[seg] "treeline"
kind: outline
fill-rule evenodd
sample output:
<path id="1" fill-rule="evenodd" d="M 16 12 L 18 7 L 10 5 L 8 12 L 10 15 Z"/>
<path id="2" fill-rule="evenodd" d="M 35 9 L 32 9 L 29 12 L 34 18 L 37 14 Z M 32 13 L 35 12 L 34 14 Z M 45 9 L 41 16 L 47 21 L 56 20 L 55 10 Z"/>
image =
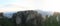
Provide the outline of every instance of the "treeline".
<path id="1" fill-rule="evenodd" d="M 43 25 L 46 26 L 60 26 L 60 13 L 58 12 L 54 12 L 54 14 L 49 16 L 47 15 L 46 14 L 46 19 Z"/>
<path id="2" fill-rule="evenodd" d="M 49 16 L 47 15 L 45 16 L 46 18 L 43 24 L 43 26 L 60 26 L 60 13 L 58 12 L 54 12 L 54 14 Z M 10 18 L 3 16 L 3 13 L 0 13 L 0 26 L 13 26 L 12 18 Z"/>
<path id="3" fill-rule="evenodd" d="M 12 22 L 12 18 L 10 18 L 3 16 L 3 13 L 0 13 L 0 26 L 12 26 L 13 25 Z"/>

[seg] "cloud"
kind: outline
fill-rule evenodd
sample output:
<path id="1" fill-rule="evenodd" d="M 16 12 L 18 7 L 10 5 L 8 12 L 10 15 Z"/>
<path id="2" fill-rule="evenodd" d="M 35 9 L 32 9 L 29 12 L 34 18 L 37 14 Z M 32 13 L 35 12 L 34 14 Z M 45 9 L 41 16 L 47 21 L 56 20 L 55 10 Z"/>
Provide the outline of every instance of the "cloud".
<path id="1" fill-rule="evenodd" d="M 11 11 L 24 10 L 35 10 L 35 9 L 47 11 L 59 11 L 60 13 L 60 2 L 59 4 L 60 1 L 58 0 L 0 0 L 1 1 L 0 6 L 0 10 L 3 11 L 9 11 L 7 10 Z M 2 1 L 3 1 L 3 2 L 2 3 Z"/>
<path id="2" fill-rule="evenodd" d="M 35 10 L 35 8 L 28 7 L 18 6 L 20 5 L 9 4 L 10 5 L 6 5 L 2 7 L 0 7 L 0 12 L 8 12 L 19 11 L 30 10 Z"/>
<path id="3" fill-rule="evenodd" d="M 4 12 L 11 11 L 18 11 L 21 10 L 19 11 L 26 10 L 34 10 L 38 8 L 41 8 L 42 4 L 41 4 L 40 0 L 4 0 L 6 1 L 2 0 L 5 2 L 0 3 L 2 6 L 0 8 L 0 12 Z"/>

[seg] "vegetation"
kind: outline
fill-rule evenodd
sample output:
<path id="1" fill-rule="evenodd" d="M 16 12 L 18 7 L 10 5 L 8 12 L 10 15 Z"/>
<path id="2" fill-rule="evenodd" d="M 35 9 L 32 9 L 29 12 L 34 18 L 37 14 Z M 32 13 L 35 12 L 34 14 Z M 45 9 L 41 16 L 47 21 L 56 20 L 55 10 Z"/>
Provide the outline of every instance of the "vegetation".
<path id="1" fill-rule="evenodd" d="M 57 13 L 56 15 L 54 14 L 48 17 L 48 15 L 46 15 L 46 19 L 43 25 L 44 26 L 60 26 L 60 13 Z M 0 25 L 3 26 L 13 26 L 12 19 L 11 18 L 3 17 L 4 18 L 0 19 Z M 57 17 L 58 19 L 59 20 L 56 19 Z M 57 14 L 58 14 L 59 15 L 57 15 Z"/>

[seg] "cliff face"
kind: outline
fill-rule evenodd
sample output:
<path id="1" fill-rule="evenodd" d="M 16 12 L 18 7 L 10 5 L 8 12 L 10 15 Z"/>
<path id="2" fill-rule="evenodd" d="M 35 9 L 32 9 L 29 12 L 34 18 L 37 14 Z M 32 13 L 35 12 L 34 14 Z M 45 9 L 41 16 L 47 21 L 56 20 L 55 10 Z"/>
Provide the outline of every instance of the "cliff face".
<path id="1" fill-rule="evenodd" d="M 3 18 L 3 13 L 0 13 L 0 18 Z"/>
<path id="2" fill-rule="evenodd" d="M 0 13 L 0 16 L 3 16 L 3 13 Z"/>
<path id="3" fill-rule="evenodd" d="M 41 24 L 42 20 L 42 17 L 40 13 L 39 15 L 37 11 L 30 10 L 26 10 L 28 11 L 19 11 L 15 14 L 13 16 L 13 22 L 15 22 L 18 26 L 18 24 L 23 25 L 24 25 L 31 26 L 29 25 L 35 26 L 39 24 L 37 23 Z M 41 26 L 41 25 L 40 24 L 40 26 Z"/>
<path id="4" fill-rule="evenodd" d="M 48 16 L 52 15 L 52 12 L 50 12 L 39 10 L 35 10 L 39 13 L 43 15 L 41 16 L 43 16 L 50 15 Z M 12 18 L 12 15 L 17 12 L 5 12 L 3 15 L 9 18 Z M 29 11 L 28 9 L 27 11 Z M 20 12 L 22 12 L 21 10 Z M 19 12 L 19 11 L 18 10 L 18 12 Z"/>

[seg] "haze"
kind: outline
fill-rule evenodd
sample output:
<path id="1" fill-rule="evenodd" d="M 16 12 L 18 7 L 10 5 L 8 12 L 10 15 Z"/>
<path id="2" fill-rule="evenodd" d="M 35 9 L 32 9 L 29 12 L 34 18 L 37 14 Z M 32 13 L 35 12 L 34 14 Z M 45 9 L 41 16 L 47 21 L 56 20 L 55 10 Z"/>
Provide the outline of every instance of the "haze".
<path id="1" fill-rule="evenodd" d="M 54 12 L 55 11 L 60 12 L 60 2 L 59 4 L 60 0 L 0 0 L 0 12 L 8 12 L 12 11 L 10 12 L 14 11 L 18 11 L 29 10 L 36 10 L 37 8 L 37 10 L 50 11 Z"/>

